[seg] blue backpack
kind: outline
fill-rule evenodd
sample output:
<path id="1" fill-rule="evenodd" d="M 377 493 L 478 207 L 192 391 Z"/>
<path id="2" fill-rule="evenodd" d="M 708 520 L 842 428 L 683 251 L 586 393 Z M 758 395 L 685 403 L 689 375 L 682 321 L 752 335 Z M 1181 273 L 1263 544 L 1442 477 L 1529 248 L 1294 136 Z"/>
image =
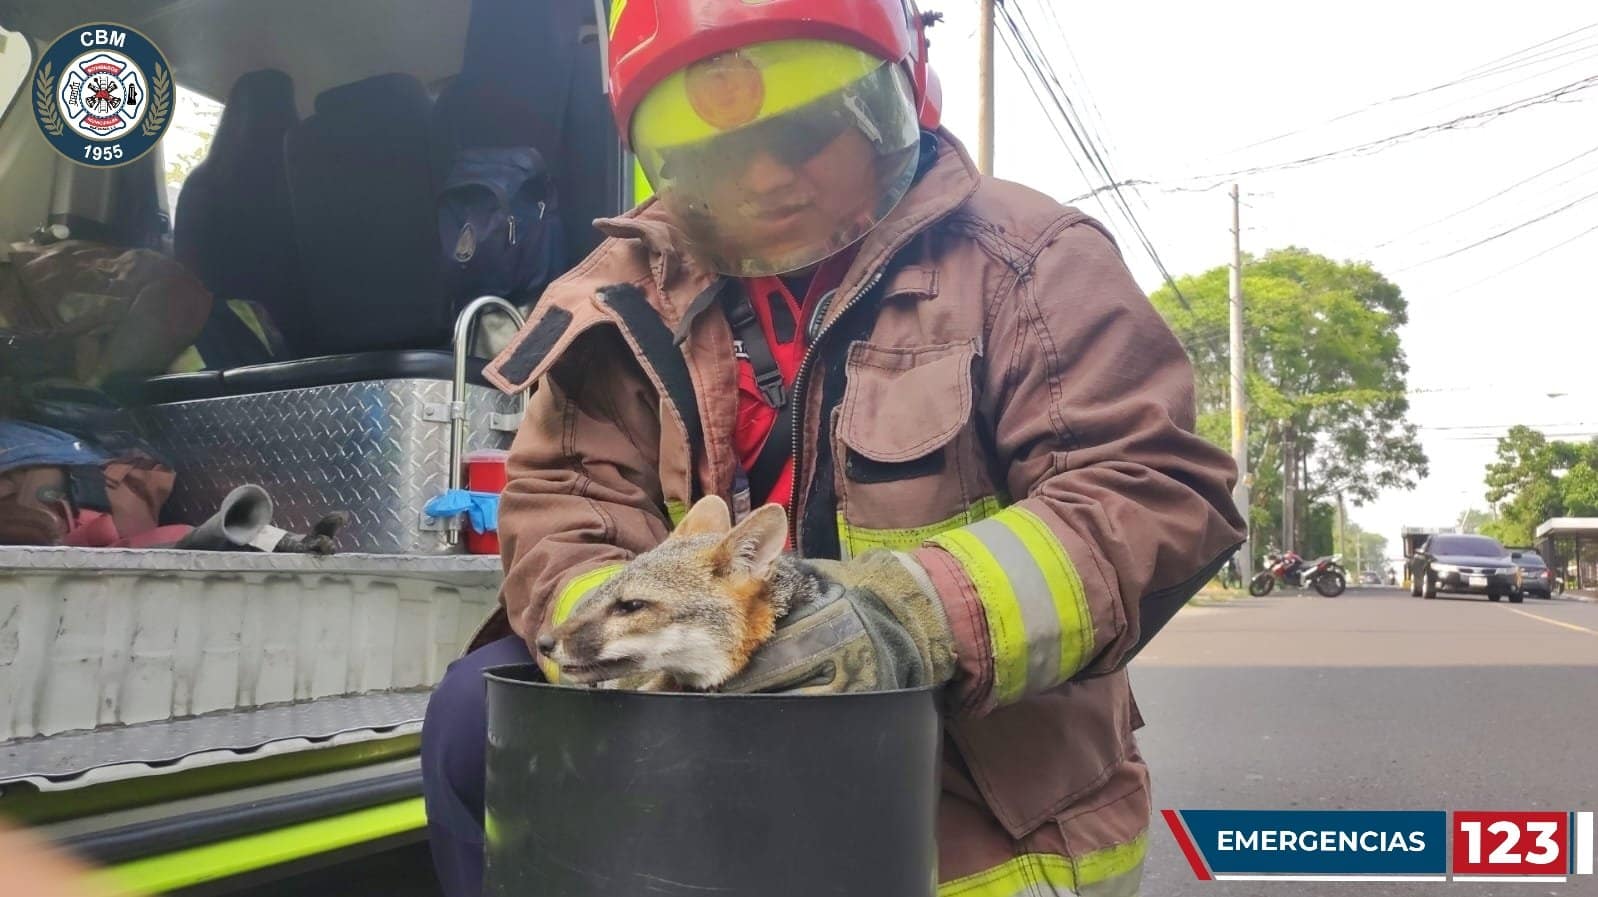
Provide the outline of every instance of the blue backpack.
<path id="1" fill-rule="evenodd" d="M 445 263 L 445 288 L 456 311 L 480 295 L 497 295 L 523 308 L 533 303 L 550 280 L 564 269 L 564 237 L 558 216 L 554 184 L 542 156 L 531 146 L 465 148 L 457 151 L 439 198 L 439 228 Z"/>

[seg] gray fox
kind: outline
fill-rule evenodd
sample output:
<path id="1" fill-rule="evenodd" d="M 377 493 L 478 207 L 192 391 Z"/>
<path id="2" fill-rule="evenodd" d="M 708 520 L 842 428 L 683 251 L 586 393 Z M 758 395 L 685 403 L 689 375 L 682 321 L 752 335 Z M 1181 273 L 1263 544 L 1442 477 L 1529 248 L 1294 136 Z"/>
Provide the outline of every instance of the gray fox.
<path id="1" fill-rule="evenodd" d="M 821 579 L 800 558 L 783 552 L 789 529 L 783 506 L 768 503 L 732 527 L 728 507 L 721 498 L 709 496 L 698 501 L 663 543 L 631 561 L 580 603 L 569 619 L 538 638 L 537 651 L 558 666 L 563 681 L 651 691 L 713 690 L 743 670 L 753 652 L 773 636 L 777 622 L 795 608 L 821 597 Z"/>

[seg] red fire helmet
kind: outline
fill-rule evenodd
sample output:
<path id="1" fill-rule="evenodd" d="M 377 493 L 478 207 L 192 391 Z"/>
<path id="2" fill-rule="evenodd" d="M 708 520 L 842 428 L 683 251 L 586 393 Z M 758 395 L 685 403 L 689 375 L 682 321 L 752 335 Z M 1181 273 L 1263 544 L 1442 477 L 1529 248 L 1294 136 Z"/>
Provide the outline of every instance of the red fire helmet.
<path id="1" fill-rule="evenodd" d="M 850 46 L 886 62 L 903 65 L 914 86 L 916 109 L 922 128 L 936 128 L 940 117 L 941 90 L 928 66 L 924 22 L 913 0 L 612 0 L 609 49 L 610 99 L 618 130 L 631 149 L 631 119 L 643 97 L 662 80 L 700 60 L 756 44 L 792 40 L 824 41 Z"/>

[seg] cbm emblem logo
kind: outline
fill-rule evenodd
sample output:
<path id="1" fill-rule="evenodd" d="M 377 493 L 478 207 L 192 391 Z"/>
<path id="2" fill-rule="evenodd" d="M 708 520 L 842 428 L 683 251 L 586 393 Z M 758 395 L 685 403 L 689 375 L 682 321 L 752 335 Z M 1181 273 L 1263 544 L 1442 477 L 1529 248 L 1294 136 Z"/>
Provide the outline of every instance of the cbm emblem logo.
<path id="1" fill-rule="evenodd" d="M 70 160 L 93 167 L 114 167 L 137 161 L 154 148 L 172 121 L 173 87 L 170 69 L 161 51 L 143 34 L 119 24 L 97 23 L 77 27 L 58 37 L 41 56 L 32 77 L 35 118 L 47 141 Z"/>

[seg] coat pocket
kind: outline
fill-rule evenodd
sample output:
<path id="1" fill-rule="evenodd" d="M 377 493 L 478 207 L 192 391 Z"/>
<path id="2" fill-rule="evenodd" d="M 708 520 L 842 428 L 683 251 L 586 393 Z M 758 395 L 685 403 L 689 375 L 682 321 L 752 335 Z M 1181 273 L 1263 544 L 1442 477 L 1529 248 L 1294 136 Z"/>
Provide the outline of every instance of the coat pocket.
<path id="1" fill-rule="evenodd" d="M 962 342 L 911 348 L 886 348 L 858 342 L 851 346 L 846 362 L 847 384 L 841 408 L 839 435 L 851 455 L 861 460 L 856 466 L 876 481 L 886 481 L 900 464 L 906 479 L 937 471 L 926 459 L 945 446 L 970 424 L 973 404 L 971 370 L 978 351 L 975 339 Z"/>
<path id="2" fill-rule="evenodd" d="M 873 547 L 913 548 L 944 529 L 974 522 L 997 508 L 974 431 L 973 369 L 980 353 L 975 339 L 906 349 L 856 342 L 850 348 L 845 364 L 846 383 L 835 420 L 834 450 L 841 550 L 848 557 Z"/>
<path id="3" fill-rule="evenodd" d="M 1136 759 L 1136 748 L 1131 729 L 1130 688 L 1125 670 L 1110 675 L 1069 683 L 978 718 L 952 719 L 949 731 L 974 781 L 995 817 L 1013 837 L 1020 838 L 1064 814 L 1108 785 L 1129 759 Z"/>

